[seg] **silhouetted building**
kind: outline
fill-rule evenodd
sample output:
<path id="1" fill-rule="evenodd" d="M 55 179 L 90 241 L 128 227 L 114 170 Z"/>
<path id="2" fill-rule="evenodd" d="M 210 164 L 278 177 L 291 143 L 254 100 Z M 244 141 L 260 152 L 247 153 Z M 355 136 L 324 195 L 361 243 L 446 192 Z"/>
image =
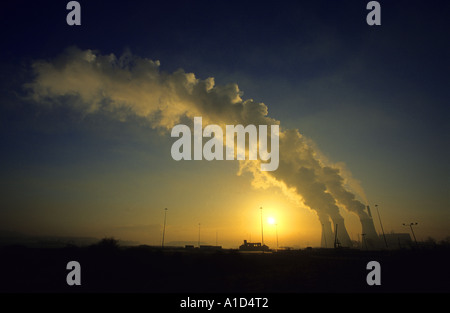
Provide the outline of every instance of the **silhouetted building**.
<path id="1" fill-rule="evenodd" d="M 413 244 L 411 237 L 409 233 L 391 233 L 389 234 L 385 234 L 385 236 L 388 246 L 389 249 L 399 249 L 410 248 Z"/>
<path id="2" fill-rule="evenodd" d="M 261 245 L 261 243 L 250 243 L 246 241 L 248 240 L 244 240 L 244 244 L 239 247 L 239 250 L 244 251 L 268 251 L 269 249 L 270 248 L 266 245 Z"/>

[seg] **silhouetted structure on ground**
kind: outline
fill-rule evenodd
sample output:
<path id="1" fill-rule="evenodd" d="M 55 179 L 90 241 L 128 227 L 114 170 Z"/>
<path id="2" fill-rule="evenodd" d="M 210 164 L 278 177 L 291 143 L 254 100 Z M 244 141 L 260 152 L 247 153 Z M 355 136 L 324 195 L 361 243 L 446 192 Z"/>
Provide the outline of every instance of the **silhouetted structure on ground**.
<path id="1" fill-rule="evenodd" d="M 261 245 L 261 243 L 250 243 L 246 241 L 248 240 L 244 240 L 244 244 L 239 247 L 239 250 L 244 251 L 269 251 L 269 247 L 266 245 Z"/>

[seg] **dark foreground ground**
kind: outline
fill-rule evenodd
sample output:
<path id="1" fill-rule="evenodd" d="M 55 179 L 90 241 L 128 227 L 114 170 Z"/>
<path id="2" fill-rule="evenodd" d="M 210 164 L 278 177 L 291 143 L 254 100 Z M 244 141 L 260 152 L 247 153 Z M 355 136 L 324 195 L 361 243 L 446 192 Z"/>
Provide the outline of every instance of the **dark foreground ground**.
<path id="1" fill-rule="evenodd" d="M 245 254 L 229 250 L 210 252 L 178 250 L 162 250 L 149 247 L 131 247 L 127 248 L 105 247 L 30 248 L 17 246 L 0 247 L 0 293 L 66 292 L 175 293 L 330 293 L 450 293 L 450 249 L 391 251 L 372 252 L 353 250 L 306 250 L 259 254 Z M 67 262 L 77 260 L 81 266 L 81 286 L 67 286 L 66 277 L 70 270 L 66 269 Z M 381 286 L 369 286 L 366 281 L 366 276 L 371 271 L 365 268 L 369 261 L 378 261 L 381 266 Z"/>

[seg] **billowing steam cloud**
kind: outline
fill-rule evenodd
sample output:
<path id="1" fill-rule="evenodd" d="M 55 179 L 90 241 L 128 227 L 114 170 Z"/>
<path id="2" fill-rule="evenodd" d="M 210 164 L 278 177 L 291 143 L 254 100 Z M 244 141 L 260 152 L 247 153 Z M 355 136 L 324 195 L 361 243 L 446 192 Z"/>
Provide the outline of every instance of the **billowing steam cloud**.
<path id="1" fill-rule="evenodd" d="M 215 86 L 213 77 L 202 80 L 197 79 L 194 74 L 179 70 L 171 74 L 166 74 L 159 71 L 159 62 L 136 57 L 127 52 L 118 59 L 113 55 L 100 55 L 90 50 L 82 51 L 75 48 L 70 48 L 61 56 L 51 62 L 39 61 L 32 65 L 37 76 L 33 83 L 26 85 L 31 88 L 34 99 L 38 101 L 59 100 L 54 98 L 66 97 L 65 102 L 68 96 L 74 96 L 71 102 L 74 107 L 86 113 L 93 113 L 105 111 L 115 114 L 119 119 L 126 119 L 127 115 L 136 115 L 147 119 L 152 127 L 157 128 L 170 129 L 184 117 L 202 116 L 204 124 L 213 122 L 220 125 L 236 123 L 262 125 L 279 124 L 276 120 L 267 117 L 267 107 L 262 103 L 257 103 L 252 100 L 243 101 L 240 96 L 242 94 L 235 83 L 224 86 Z"/>
<path id="2" fill-rule="evenodd" d="M 83 51 L 72 47 L 53 61 L 38 61 L 33 64 L 35 79 L 28 85 L 30 95 L 36 102 L 69 105 L 85 114 L 108 112 L 119 119 L 124 120 L 133 115 L 145 118 L 154 129 L 170 130 L 184 118 L 192 119 L 196 116 L 202 116 L 204 124 L 231 125 L 269 125 L 280 124 L 277 120 L 268 117 L 268 109 L 265 104 L 241 99 L 242 94 L 236 84 L 216 86 L 212 77 L 202 80 L 196 78 L 194 74 L 179 70 L 171 74 L 164 73 L 159 70 L 159 62 L 137 57 L 127 52 L 119 58 L 113 55 L 102 55 L 90 50 Z M 240 174 L 246 171 L 253 174 L 255 187 L 266 187 L 270 185 L 280 187 L 290 198 L 302 202 L 316 212 L 323 229 L 322 244 L 332 248 L 334 240 L 330 223 L 330 218 L 334 228 L 338 225 L 338 239 L 342 246 L 350 246 L 351 242 L 345 227 L 344 220 L 339 211 L 339 204 L 358 215 L 364 228 L 364 221 L 372 222 L 365 210 L 365 206 L 344 185 L 344 179 L 338 167 L 325 163 L 319 156 L 313 144 L 296 130 L 280 130 L 280 161 L 278 169 L 272 172 L 261 172 L 258 161 L 240 161 Z"/>

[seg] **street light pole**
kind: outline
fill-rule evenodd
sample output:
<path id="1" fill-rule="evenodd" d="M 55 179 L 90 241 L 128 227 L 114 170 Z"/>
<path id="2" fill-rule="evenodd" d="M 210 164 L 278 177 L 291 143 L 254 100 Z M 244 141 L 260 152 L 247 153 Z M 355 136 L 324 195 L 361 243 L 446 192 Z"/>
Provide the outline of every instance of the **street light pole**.
<path id="1" fill-rule="evenodd" d="M 165 234 L 166 218 L 166 214 L 168 209 L 166 208 L 163 210 L 165 211 L 164 218 L 164 224 L 163 231 L 162 244 L 162 248 L 164 248 L 164 240 Z"/>
<path id="2" fill-rule="evenodd" d="M 380 214 L 378 209 L 378 205 L 376 204 L 375 203 L 376 210 L 377 208 L 377 213 L 379 218 L 380 224 L 382 230 L 383 236 L 385 242 L 386 248 L 388 248 L 388 244 L 386 239 L 383 227 L 381 220 Z"/>
<path id="3" fill-rule="evenodd" d="M 261 228 L 262 242 L 262 246 L 264 246 L 263 230 L 263 218 L 262 209 L 264 208 L 260 207 L 261 213 Z"/>
<path id="4" fill-rule="evenodd" d="M 198 239 L 198 245 L 200 249 L 200 225 L 201 225 L 199 222 L 198 227 L 199 225 Z"/>
<path id="5" fill-rule="evenodd" d="M 412 223 L 408 224 L 403 223 L 404 226 L 409 226 L 413 235 L 414 241 L 415 239 L 416 246 L 418 246 L 418 244 L 412 227 L 414 225 L 418 225 L 417 221 L 416 223 Z"/>
<path id="6" fill-rule="evenodd" d="M 363 233 L 361 234 L 362 238 L 362 245 L 365 245 L 367 251 L 367 243 L 365 239 L 365 235 L 367 234 Z"/>
<path id="7" fill-rule="evenodd" d="M 275 224 L 276 228 L 276 233 L 277 247 L 277 252 L 279 247 L 278 246 L 278 234 L 277 227 L 278 229 L 277 225 L 278 227 L 278 223 Z"/>

